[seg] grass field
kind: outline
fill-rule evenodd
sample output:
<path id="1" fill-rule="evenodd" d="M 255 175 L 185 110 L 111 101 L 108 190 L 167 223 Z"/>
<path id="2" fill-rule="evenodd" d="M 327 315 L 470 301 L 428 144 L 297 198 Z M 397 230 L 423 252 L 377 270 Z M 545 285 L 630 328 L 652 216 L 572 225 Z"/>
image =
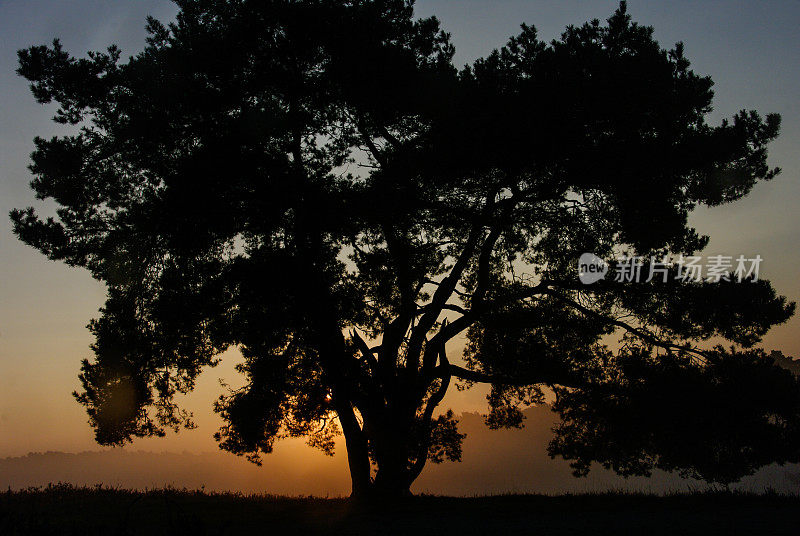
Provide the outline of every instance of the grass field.
<path id="1" fill-rule="evenodd" d="M 516 495 L 463 498 L 421 496 L 387 504 L 353 504 L 346 499 L 290 498 L 260 495 L 220 494 L 168 489 L 142 492 L 104 488 L 78 488 L 67 485 L 52 485 L 45 488 L 0 492 L 0 535 L 50 534 L 157 535 L 277 534 L 282 535 L 327 534 L 423 535 L 522 534 L 550 535 L 563 534 L 725 535 L 800 534 L 800 497 L 767 493 L 762 495 L 722 492 L 708 492 L 662 496 L 619 493 L 549 496 L 541 495 Z"/>

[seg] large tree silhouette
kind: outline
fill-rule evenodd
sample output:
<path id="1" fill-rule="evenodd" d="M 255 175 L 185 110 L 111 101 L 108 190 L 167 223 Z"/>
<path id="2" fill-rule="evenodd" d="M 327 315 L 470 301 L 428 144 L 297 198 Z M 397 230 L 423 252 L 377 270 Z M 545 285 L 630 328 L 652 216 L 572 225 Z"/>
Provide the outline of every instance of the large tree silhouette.
<path id="1" fill-rule="evenodd" d="M 654 466 L 727 483 L 771 462 L 798 461 L 798 379 L 753 347 L 770 327 L 788 319 L 795 309 L 764 280 L 697 282 L 655 278 L 647 284 L 604 280 L 589 286 L 578 281 L 577 258 L 585 251 L 609 258 L 624 251 L 646 257 L 698 253 L 708 242 L 686 223 L 693 207 L 733 202 L 779 172 L 767 166 L 766 144 L 778 135 L 779 116 L 743 112 L 715 127 L 705 122 L 712 100 L 711 79 L 693 74 L 680 44 L 667 52 L 653 39 L 652 29 L 631 22 L 624 5 L 606 22 L 567 28 L 559 40 L 545 44 L 528 25 L 508 45 L 460 71 L 452 66 L 453 46 L 435 18 L 415 20 L 410 0 L 292 1 L 177 0 L 181 12 L 173 25 L 149 19 L 147 48 L 124 63 L 117 47 L 76 60 L 56 42 L 19 51 L 19 74 L 27 78 L 38 101 L 58 103 L 55 121 L 76 126 L 74 135 L 37 140 L 31 166 L 36 197 L 56 201 L 56 216 L 41 219 L 31 208 L 11 212 L 18 237 L 54 259 L 86 268 L 109 288 L 100 318 L 92 322 L 94 360 L 82 362 L 80 400 L 101 444 L 117 444 L 193 424 L 175 402 L 228 347 L 241 348 L 247 385 L 222 395 L 215 407 L 226 423 L 216 436 L 222 448 L 257 462 L 283 436 L 308 436 L 309 443 L 331 454 L 340 429 L 345 438 L 354 493 L 405 494 L 426 463 L 460 459 L 462 438 L 452 412 L 436 411 L 454 380 L 492 384 L 487 422 L 492 427 L 521 426 L 521 406 L 542 402 L 549 391 L 563 420 L 549 449 L 583 473 L 596 461 L 625 474 L 647 474 Z M 447 344 L 466 336 L 465 367 L 454 363 Z M 619 350 L 604 344 L 614 334 L 625 334 Z"/>

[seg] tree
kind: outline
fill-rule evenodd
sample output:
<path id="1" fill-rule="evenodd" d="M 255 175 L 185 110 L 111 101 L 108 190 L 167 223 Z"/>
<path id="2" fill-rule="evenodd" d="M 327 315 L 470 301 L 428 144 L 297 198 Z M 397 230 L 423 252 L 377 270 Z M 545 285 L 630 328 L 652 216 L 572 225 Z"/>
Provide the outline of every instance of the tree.
<path id="1" fill-rule="evenodd" d="M 637 284 L 604 280 L 588 286 L 578 282 L 577 258 L 586 251 L 608 259 L 624 251 L 646 257 L 698 253 L 708 242 L 686 223 L 693 207 L 733 202 L 780 171 L 768 168 L 766 146 L 778 133 L 780 117 L 744 111 L 718 126 L 707 125 L 713 82 L 690 71 L 681 43 L 666 52 L 654 41 L 651 28 L 632 23 L 623 2 L 607 23 L 568 27 L 559 40 L 545 44 L 528 25 L 504 47 L 460 71 L 452 67 L 453 46 L 435 18 L 414 20 L 411 0 L 352 0 L 343 2 L 180 0 L 177 21 L 166 26 L 149 18 L 147 48 L 124 63 L 116 47 L 76 60 L 58 42 L 19 51 L 20 70 L 40 103 L 57 102 L 55 121 L 76 126 L 74 135 L 37 140 L 31 166 L 36 196 L 57 202 L 56 216 L 41 219 L 32 208 L 12 211 L 16 235 L 51 258 L 86 268 L 108 286 L 108 300 L 91 327 L 95 359 L 83 361 L 78 401 L 85 406 L 99 443 L 114 445 L 193 424 L 175 401 L 227 347 L 241 348 L 246 387 L 223 394 L 215 407 L 226 423 L 216 435 L 221 447 L 256 462 L 283 436 L 307 436 L 310 444 L 332 454 L 336 434 L 344 434 L 354 494 L 405 494 L 428 461 L 460 460 L 462 438 L 452 411 L 436 412 L 453 381 L 491 383 L 489 426 L 522 426 L 521 407 L 552 395 L 563 419 L 549 452 L 570 459 L 579 475 L 597 461 L 624 474 L 648 474 L 654 466 L 716 481 L 731 482 L 767 463 L 798 460 L 800 382 L 754 346 L 771 326 L 788 320 L 795 309 L 764 280 L 700 282 L 655 279 Z M 466 335 L 465 367 L 451 362 L 447 343 Z M 625 334 L 617 351 L 605 342 L 614 334 Z M 723 339 L 733 347 L 708 346 Z"/>

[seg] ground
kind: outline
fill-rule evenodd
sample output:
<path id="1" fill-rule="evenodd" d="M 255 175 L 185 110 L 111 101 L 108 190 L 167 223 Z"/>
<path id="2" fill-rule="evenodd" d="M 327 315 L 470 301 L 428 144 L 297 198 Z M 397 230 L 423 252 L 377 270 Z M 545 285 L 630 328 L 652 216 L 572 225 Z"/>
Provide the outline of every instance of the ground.
<path id="1" fill-rule="evenodd" d="M 80 535 L 103 534 L 138 535 L 185 534 L 195 536 L 225 534 L 373 534 L 380 535 L 411 534 L 415 535 L 530 534 L 544 535 L 569 534 L 724 535 L 797 534 L 800 526 L 800 496 L 722 492 L 708 492 L 663 496 L 621 493 L 549 496 L 541 495 L 516 495 L 462 498 L 422 496 L 387 504 L 355 504 L 345 499 L 311 498 L 290 498 L 260 495 L 220 494 L 168 489 L 142 492 L 107 488 L 78 488 L 66 485 L 52 485 L 45 488 L 0 492 L 0 535 L 56 534 Z"/>

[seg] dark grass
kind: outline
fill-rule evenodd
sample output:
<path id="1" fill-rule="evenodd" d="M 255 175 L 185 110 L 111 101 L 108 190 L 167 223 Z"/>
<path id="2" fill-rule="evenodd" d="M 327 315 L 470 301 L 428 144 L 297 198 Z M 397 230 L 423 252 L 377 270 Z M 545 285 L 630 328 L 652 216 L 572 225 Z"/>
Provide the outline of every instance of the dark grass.
<path id="1" fill-rule="evenodd" d="M 627 493 L 612 493 L 548 496 L 544 495 L 512 495 L 465 498 L 422 496 L 384 503 L 354 503 L 346 499 L 301 498 L 165 489 L 144 492 L 101 487 L 81 488 L 68 485 L 52 485 L 45 488 L 0 492 L 0 535 L 57 534 L 149 535 L 178 534 L 196 535 L 243 534 L 312 535 L 367 534 L 384 535 L 407 534 L 468 535 L 477 534 L 572 534 L 715 535 L 800 534 L 800 497 L 767 492 L 763 494 L 715 491 L 663 496 Z"/>

